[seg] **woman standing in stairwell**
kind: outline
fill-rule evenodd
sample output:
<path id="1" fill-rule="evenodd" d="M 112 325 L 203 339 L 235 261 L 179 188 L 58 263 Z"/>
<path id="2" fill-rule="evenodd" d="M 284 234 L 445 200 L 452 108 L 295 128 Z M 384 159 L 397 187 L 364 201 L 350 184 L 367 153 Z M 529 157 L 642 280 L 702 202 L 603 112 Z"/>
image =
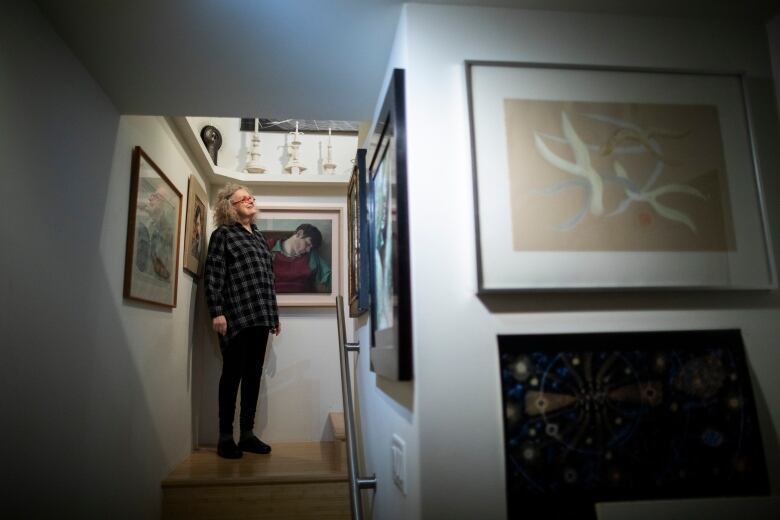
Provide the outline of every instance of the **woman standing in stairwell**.
<path id="1" fill-rule="evenodd" d="M 264 237 L 253 222 L 258 211 L 255 207 L 253 197 L 247 188 L 234 184 L 229 184 L 218 192 L 214 210 L 216 229 L 211 235 L 205 267 L 206 296 L 214 330 L 218 333 L 223 362 L 222 372 L 219 384 L 219 432 L 218 454 L 224 458 L 240 458 L 243 451 L 266 454 L 272 449 L 254 435 L 253 428 L 265 352 L 269 333 L 279 335 L 281 331 L 274 285 L 273 258 Z M 233 421 L 239 384 L 241 388 L 240 437 L 238 445 L 233 440 Z"/>

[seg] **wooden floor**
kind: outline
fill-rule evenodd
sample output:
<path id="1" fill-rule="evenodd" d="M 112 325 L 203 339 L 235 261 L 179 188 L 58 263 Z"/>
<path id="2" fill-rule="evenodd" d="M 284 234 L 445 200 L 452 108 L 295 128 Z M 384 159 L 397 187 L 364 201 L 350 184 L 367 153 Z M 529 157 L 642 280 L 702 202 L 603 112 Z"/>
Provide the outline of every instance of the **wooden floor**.
<path id="1" fill-rule="evenodd" d="M 163 520 L 180 519 L 271 519 L 275 520 L 320 519 L 348 519 L 350 515 L 346 466 L 343 443 L 339 442 L 274 444 L 272 453 L 268 455 L 244 454 L 242 459 L 228 460 L 218 457 L 215 449 L 199 449 L 173 470 L 163 482 Z"/>

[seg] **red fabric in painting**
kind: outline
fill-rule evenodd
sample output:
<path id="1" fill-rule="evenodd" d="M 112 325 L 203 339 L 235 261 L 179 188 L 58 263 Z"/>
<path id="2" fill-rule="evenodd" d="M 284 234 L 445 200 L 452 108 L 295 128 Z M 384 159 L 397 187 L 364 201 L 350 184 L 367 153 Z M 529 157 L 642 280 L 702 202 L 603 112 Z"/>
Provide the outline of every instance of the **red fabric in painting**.
<path id="1" fill-rule="evenodd" d="M 297 257 L 288 257 L 277 251 L 273 252 L 274 261 L 275 289 L 277 293 L 301 293 L 314 292 L 312 281 L 312 272 L 309 266 L 309 254 L 301 255 Z M 277 241 L 269 240 L 270 249 L 274 247 Z"/>

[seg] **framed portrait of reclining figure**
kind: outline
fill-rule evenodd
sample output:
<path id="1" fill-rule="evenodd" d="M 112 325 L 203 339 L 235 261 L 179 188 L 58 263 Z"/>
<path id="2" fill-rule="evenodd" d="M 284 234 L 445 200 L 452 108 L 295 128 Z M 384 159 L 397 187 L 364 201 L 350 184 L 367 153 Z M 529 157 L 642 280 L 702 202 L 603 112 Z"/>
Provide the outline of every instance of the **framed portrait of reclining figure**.
<path id="1" fill-rule="evenodd" d="M 255 222 L 265 238 L 274 257 L 274 270 L 277 301 L 280 306 L 334 306 L 335 296 L 340 294 L 342 208 L 321 206 L 281 207 L 259 204 L 259 215 Z"/>

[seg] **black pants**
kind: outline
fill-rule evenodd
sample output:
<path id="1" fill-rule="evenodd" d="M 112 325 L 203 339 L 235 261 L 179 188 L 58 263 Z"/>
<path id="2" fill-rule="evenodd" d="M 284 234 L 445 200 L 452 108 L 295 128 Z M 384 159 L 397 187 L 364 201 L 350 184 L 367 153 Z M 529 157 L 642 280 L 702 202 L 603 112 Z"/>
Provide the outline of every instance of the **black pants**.
<path id="1" fill-rule="evenodd" d="M 251 327 L 241 331 L 222 349 L 223 363 L 222 372 L 219 384 L 219 426 L 220 434 L 232 434 L 239 383 L 241 387 L 241 398 L 240 425 L 241 431 L 248 431 L 253 429 L 263 365 L 269 331 L 269 327 Z"/>

